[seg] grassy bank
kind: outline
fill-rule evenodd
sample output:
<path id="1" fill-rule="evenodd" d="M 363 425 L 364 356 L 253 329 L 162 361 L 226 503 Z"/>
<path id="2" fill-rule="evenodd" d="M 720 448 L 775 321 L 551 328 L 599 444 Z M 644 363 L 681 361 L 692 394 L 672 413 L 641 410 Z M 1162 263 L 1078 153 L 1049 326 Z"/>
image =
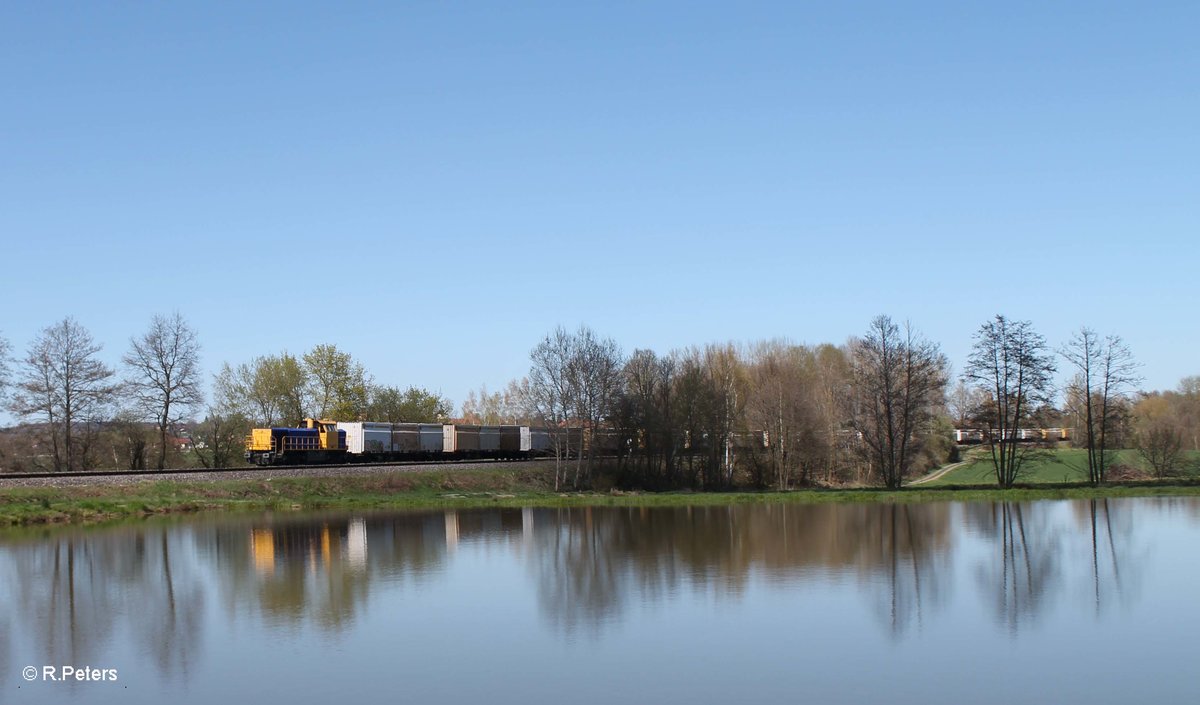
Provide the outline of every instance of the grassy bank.
<path id="1" fill-rule="evenodd" d="M 335 509 L 359 510 L 539 506 L 668 506 L 779 502 L 804 503 L 847 502 L 1015 501 L 1051 499 L 1170 495 L 1181 496 L 1200 495 L 1200 484 L 1126 484 L 1096 488 L 1074 485 L 1043 485 L 1004 490 L 986 487 L 944 486 L 888 491 L 873 489 L 814 489 L 789 492 L 673 493 L 555 493 L 544 468 L 495 471 L 438 471 L 384 475 L 207 482 L 180 481 L 0 490 L 0 526 L 51 523 L 94 523 L 124 518 L 206 511 L 289 511 Z"/>
<path id="2" fill-rule="evenodd" d="M 1029 459 L 1021 471 L 1019 482 L 1032 485 L 1085 483 L 1088 479 L 1087 464 L 1087 451 L 1083 449 L 1055 449 L 1039 452 Z M 930 487 L 995 484 L 995 474 L 990 454 L 982 449 L 973 449 L 968 454 L 964 465 L 925 485 Z M 1124 465 L 1140 469 L 1143 463 L 1136 451 L 1126 449 L 1113 451 L 1112 466 Z M 1186 453 L 1185 463 L 1192 469 L 1200 460 L 1200 453 Z"/>

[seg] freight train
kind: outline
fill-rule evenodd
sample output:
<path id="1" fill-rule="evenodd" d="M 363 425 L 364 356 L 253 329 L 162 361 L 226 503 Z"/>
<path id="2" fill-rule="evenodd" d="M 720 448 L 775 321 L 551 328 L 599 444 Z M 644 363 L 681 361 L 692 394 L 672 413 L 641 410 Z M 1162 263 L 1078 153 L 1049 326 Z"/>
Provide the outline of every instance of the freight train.
<path id="1" fill-rule="evenodd" d="M 1038 442 L 1053 443 L 1070 440 L 1072 436 L 1072 430 L 1068 428 L 1021 428 L 1016 430 L 1015 437 L 1018 442 Z M 956 443 L 961 445 L 980 444 L 987 442 L 991 439 L 998 439 L 1002 436 L 1000 429 L 954 429 L 954 439 Z"/>
<path id="2" fill-rule="evenodd" d="M 527 426 L 361 422 L 339 422 L 308 418 L 298 427 L 278 427 L 254 429 L 247 438 L 244 456 L 247 462 L 257 465 L 306 464 L 452 459 L 521 459 L 551 453 L 553 446 L 552 430 Z M 578 429 L 573 429 L 564 440 L 572 448 L 579 448 L 581 434 Z"/>
<path id="3" fill-rule="evenodd" d="M 606 456 L 621 456 L 639 452 L 643 447 L 643 438 L 611 429 L 597 429 L 585 435 L 581 428 L 560 429 L 523 426 L 424 423 L 342 422 L 308 418 L 298 427 L 255 428 L 246 439 L 244 457 L 247 462 L 260 466 L 424 460 L 485 459 L 510 460 L 553 455 L 556 447 L 571 458 L 587 448 Z M 769 447 L 769 438 L 764 430 L 730 434 L 730 447 L 736 450 Z M 721 441 L 703 433 L 694 439 L 685 431 L 677 452 L 696 454 L 709 450 L 712 443 Z"/>

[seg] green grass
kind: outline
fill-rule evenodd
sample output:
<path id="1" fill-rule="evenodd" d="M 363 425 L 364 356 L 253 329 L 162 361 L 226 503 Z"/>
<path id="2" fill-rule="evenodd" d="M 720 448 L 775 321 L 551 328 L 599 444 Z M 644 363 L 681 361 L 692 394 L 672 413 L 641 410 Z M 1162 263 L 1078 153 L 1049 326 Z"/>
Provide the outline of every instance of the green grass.
<path id="1" fill-rule="evenodd" d="M 543 466 L 477 471 L 440 470 L 428 472 L 318 478 L 289 478 L 217 482 L 150 482 L 110 485 L 0 490 L 0 526 L 111 522 L 119 519 L 202 512 L 425 509 L 491 507 L 642 506 L 688 506 L 769 503 L 1004 501 L 1162 495 L 1183 496 L 1200 495 L 1200 484 L 1185 482 L 1096 487 L 1045 485 L 1005 490 L 994 489 L 990 476 L 979 482 L 957 480 L 957 484 L 981 484 L 985 487 L 924 486 L 894 491 L 869 488 L 811 489 L 790 492 L 668 493 L 590 492 L 554 492 L 550 472 Z"/>
<path id="2" fill-rule="evenodd" d="M 1086 449 L 1052 449 L 1038 452 L 1025 463 L 1016 482 L 1022 484 L 1057 484 L 1084 483 L 1088 481 Z M 986 449 L 972 449 L 968 455 L 966 464 L 929 483 L 925 483 L 922 487 L 973 486 L 997 484 L 990 454 Z M 1112 463 L 1141 468 L 1142 462 L 1135 450 L 1118 450 Z M 1200 455 L 1194 452 L 1189 460 L 1195 461 Z"/>

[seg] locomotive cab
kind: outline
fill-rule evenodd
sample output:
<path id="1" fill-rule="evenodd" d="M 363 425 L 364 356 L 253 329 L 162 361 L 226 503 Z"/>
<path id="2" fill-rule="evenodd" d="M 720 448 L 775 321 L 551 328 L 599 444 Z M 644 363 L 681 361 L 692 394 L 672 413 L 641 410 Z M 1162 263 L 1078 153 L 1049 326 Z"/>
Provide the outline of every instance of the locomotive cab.
<path id="1" fill-rule="evenodd" d="M 345 439 L 345 431 L 339 431 L 335 421 L 306 418 L 302 423 L 301 428 L 317 431 L 320 450 L 345 450 L 346 446 Z"/>
<path id="2" fill-rule="evenodd" d="M 323 463 L 345 461 L 347 447 L 344 431 L 339 431 L 335 421 L 306 418 L 298 428 L 280 427 L 253 429 L 246 441 L 245 461 L 258 465 Z"/>

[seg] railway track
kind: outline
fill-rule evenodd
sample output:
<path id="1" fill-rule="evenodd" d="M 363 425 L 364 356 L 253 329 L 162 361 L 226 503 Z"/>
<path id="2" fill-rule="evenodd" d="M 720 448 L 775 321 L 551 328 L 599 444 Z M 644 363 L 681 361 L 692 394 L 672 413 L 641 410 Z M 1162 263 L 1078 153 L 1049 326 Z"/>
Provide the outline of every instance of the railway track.
<path id="1" fill-rule="evenodd" d="M 431 460 L 389 462 L 259 466 L 253 465 L 219 468 L 201 468 L 68 472 L 0 472 L 0 481 L 13 480 L 45 480 L 137 478 L 200 475 L 243 475 L 278 476 L 310 471 L 327 471 L 340 472 L 353 469 L 392 468 L 399 470 L 432 466 L 489 465 L 540 462 L 539 458 L 515 460 L 483 459 Z"/>

